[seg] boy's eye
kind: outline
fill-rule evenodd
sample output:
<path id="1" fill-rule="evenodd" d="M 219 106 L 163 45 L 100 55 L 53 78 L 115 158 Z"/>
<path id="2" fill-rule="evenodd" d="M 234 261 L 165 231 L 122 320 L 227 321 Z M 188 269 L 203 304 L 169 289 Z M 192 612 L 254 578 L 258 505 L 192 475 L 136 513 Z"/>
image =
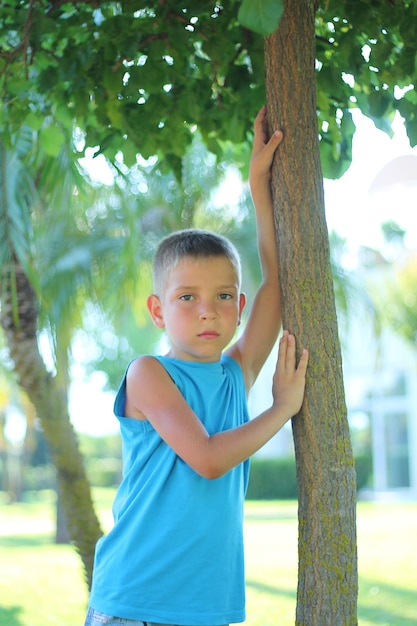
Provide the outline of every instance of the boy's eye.
<path id="1" fill-rule="evenodd" d="M 187 301 L 191 301 L 193 298 L 194 297 L 190 294 L 185 294 L 180 296 L 180 300 Z"/>
<path id="2" fill-rule="evenodd" d="M 228 293 L 221 293 L 219 296 L 220 299 L 223 300 L 228 300 L 233 298 L 232 294 Z"/>

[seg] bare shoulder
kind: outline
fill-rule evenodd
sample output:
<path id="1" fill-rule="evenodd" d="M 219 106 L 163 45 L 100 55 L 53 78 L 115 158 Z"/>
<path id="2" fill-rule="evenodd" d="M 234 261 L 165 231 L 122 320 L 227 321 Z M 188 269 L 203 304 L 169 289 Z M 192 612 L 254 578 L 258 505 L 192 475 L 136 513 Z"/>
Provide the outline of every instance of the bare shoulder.
<path id="1" fill-rule="evenodd" d="M 150 384 L 154 392 L 154 385 L 163 385 L 170 382 L 172 383 L 172 379 L 157 358 L 149 355 L 145 355 L 137 358 L 132 361 L 128 369 L 126 377 L 127 387 L 138 387 L 145 392 Z"/>
<path id="2" fill-rule="evenodd" d="M 140 376 L 145 375 L 154 371 L 160 371 L 161 366 L 158 360 L 154 357 L 150 355 L 143 355 L 145 356 L 140 356 L 134 359 L 130 364 L 127 371 L 127 379 L 135 379 Z"/>
<path id="3" fill-rule="evenodd" d="M 154 397 L 161 397 L 167 388 L 172 386 L 172 380 L 166 371 L 157 359 L 151 356 L 147 355 L 139 357 L 132 361 L 127 371 L 126 378 L 126 395 L 125 416 L 137 419 L 146 419 L 147 408 Z"/>

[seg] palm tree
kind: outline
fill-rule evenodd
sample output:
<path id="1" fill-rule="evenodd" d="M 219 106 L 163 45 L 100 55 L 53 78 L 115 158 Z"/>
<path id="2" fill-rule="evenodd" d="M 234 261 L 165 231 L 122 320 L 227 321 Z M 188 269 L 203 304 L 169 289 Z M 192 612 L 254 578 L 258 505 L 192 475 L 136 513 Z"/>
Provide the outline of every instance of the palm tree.
<path id="1" fill-rule="evenodd" d="M 24 389 L 35 408 L 43 429 L 57 473 L 58 483 L 70 536 L 82 558 L 88 582 L 91 581 L 94 545 L 102 533 L 92 502 L 90 490 L 76 436 L 68 414 L 67 378 L 47 369 L 39 349 L 38 338 L 39 317 L 41 300 L 40 279 L 34 260 L 33 248 L 32 223 L 42 219 L 42 211 L 46 210 L 48 197 L 52 197 L 53 184 L 40 186 L 39 179 L 59 169 L 61 177 L 48 179 L 62 189 L 73 170 L 59 168 L 72 156 L 70 150 L 62 150 L 61 159 L 52 159 L 39 150 L 34 133 L 27 129 L 23 129 L 15 138 L 12 151 L 0 142 L 0 191 L 2 198 L 0 213 L 0 234 L 2 245 L 0 260 L 1 292 L 1 320 L 19 384 Z M 61 208 L 58 203 L 53 207 L 56 212 Z"/>
<path id="2" fill-rule="evenodd" d="M 211 192 L 211 183 L 204 191 L 186 176 L 186 189 L 171 175 L 163 175 L 146 165 L 131 170 L 125 178 L 122 164 L 115 170 L 115 185 L 98 189 L 81 175 L 70 142 L 53 155 L 45 154 L 34 131 L 24 127 L 14 138 L 12 150 L 0 143 L 0 190 L 3 200 L 0 210 L 0 234 L 3 244 L 0 257 L 1 295 L 1 322 L 19 384 L 35 407 L 57 472 L 58 488 L 70 537 L 81 556 L 89 586 L 91 581 L 95 543 L 102 533 L 93 505 L 89 486 L 77 440 L 68 412 L 69 354 L 74 331 L 82 326 L 86 304 L 111 317 L 121 316 L 130 308 L 137 309 L 137 288 L 140 283 L 150 285 L 150 259 L 156 239 L 176 228 L 193 225 L 195 212 Z M 50 339 L 54 364 L 48 369 L 39 348 L 39 331 Z M 190 158 L 195 165 L 200 160 L 200 172 L 212 173 L 210 183 L 218 178 L 203 163 L 196 150 Z M 137 185 L 146 186 L 147 193 L 138 193 Z"/>

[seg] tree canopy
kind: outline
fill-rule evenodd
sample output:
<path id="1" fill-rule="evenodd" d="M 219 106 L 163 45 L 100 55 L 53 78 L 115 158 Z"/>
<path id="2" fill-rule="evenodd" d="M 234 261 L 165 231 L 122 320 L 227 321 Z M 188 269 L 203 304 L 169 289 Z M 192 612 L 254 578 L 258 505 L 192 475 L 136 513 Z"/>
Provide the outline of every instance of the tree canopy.
<path id="1" fill-rule="evenodd" d="M 131 0 L 115 2 L 44 0 L 8 0 L 0 10 L 0 126 L 3 137 L 10 143 L 16 130 L 24 124 L 39 132 L 44 149 L 54 157 L 75 123 L 78 130 L 75 146 L 81 153 L 86 146 L 93 146 L 111 160 L 121 151 L 127 165 L 135 162 L 137 152 L 143 156 L 158 155 L 167 168 L 179 172 L 182 157 L 198 126 L 210 151 L 222 155 L 226 142 L 245 143 L 251 131 L 251 120 L 265 100 L 263 37 L 239 23 L 239 11 L 247 3 L 239 1 L 201 3 L 194 0 L 150 0 L 142 6 Z M 358 0 L 354 2 L 334 0 L 320 3 L 316 15 L 316 50 L 318 129 L 321 140 L 321 157 L 324 176 L 339 177 L 351 163 L 351 140 L 355 129 L 349 110 L 357 106 L 382 129 L 390 133 L 390 123 L 397 110 L 404 118 L 411 145 L 417 144 L 416 92 L 411 88 L 415 79 L 415 59 L 417 43 L 417 4 L 411 0 Z M 270 9 L 271 0 L 257 2 L 260 8 Z M 252 24 L 259 29 L 266 25 Z"/>

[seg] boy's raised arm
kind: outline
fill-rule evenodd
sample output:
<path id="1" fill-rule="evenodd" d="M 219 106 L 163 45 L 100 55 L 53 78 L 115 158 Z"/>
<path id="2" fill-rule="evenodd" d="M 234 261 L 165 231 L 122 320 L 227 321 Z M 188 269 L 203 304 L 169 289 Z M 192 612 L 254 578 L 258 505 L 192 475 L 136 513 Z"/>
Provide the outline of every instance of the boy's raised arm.
<path id="1" fill-rule="evenodd" d="M 282 131 L 275 131 L 269 139 L 267 132 L 266 106 L 259 111 L 254 122 L 254 139 L 250 167 L 250 188 L 256 215 L 258 248 L 262 272 L 262 282 L 256 294 L 245 330 L 237 342 L 227 353 L 240 362 L 244 374 L 246 386 L 249 390 L 259 373 L 277 338 L 281 324 L 281 309 L 276 242 L 271 189 L 271 166 L 275 152 L 284 137 Z"/>

